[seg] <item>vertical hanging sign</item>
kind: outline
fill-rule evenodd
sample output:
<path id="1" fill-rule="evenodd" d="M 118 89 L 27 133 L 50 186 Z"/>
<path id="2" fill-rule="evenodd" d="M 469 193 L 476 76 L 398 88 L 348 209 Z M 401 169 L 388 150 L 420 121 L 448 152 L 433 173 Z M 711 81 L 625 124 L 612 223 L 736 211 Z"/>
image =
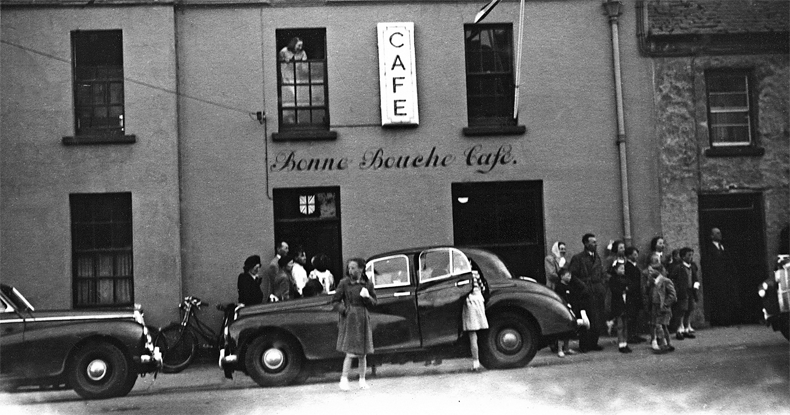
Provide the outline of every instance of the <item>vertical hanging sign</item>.
<path id="1" fill-rule="evenodd" d="M 414 22 L 389 22 L 387 23 L 378 23 L 378 38 L 382 126 L 413 125 L 419 125 L 414 42 Z"/>

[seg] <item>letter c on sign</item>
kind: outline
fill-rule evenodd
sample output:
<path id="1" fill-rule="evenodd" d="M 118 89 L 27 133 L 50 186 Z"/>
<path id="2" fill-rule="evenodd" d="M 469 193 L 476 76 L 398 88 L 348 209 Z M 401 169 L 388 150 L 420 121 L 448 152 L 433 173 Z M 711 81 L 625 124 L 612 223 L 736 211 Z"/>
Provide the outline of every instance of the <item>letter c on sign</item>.
<path id="1" fill-rule="evenodd" d="M 391 34 L 389 40 L 391 45 L 397 48 L 403 47 L 404 45 L 405 44 L 401 43 L 398 45 L 395 44 L 393 38 L 397 35 L 403 37 L 403 33 L 399 32 L 394 32 L 396 33 Z"/>

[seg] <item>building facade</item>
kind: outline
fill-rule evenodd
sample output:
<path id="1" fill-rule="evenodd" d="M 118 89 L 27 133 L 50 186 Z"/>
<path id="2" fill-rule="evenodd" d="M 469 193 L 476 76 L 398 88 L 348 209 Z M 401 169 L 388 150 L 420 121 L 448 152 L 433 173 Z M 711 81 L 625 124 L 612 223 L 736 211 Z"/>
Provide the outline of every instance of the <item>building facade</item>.
<path id="1" fill-rule="evenodd" d="M 657 124 L 655 139 L 659 149 L 659 189 L 661 196 L 661 228 L 671 248 L 692 247 L 702 266 L 702 300 L 697 317 L 721 325 L 757 322 L 762 317 L 756 288 L 774 268 L 777 253 L 787 252 L 786 229 L 783 243 L 780 235 L 790 219 L 790 143 L 788 131 L 790 108 L 788 53 L 790 1 L 757 0 L 753 1 L 647 1 L 636 4 L 641 53 L 652 60 Z M 711 231 L 714 227 L 721 230 L 726 254 L 732 257 L 734 277 L 730 279 L 710 271 L 713 267 L 705 258 L 712 256 Z"/>
<path id="2" fill-rule="evenodd" d="M 192 294 L 212 303 L 236 301 L 236 278 L 247 255 L 273 256 L 276 240 L 304 246 L 308 255 L 329 254 L 334 275 L 342 273 L 344 259 L 410 246 L 453 244 L 487 247 L 501 255 L 516 274 L 543 280 L 542 260 L 554 240 L 566 241 L 570 255 L 582 250 L 581 235 L 596 233 L 602 255 L 607 241 L 626 236 L 618 136 L 626 142 L 630 235 L 642 252 L 665 225 L 659 183 L 661 165 L 656 137 L 653 61 L 640 56 L 635 4 L 626 1 L 618 21 L 624 109 L 622 126 L 618 124 L 611 24 L 600 3 L 583 0 L 526 1 L 523 35 L 519 37 L 519 2 L 503 1 L 478 25 L 472 23 L 482 1 L 237 1 L 185 0 L 178 2 L 99 1 L 84 5 L 58 1 L 2 0 L 2 143 L 0 181 L 2 279 L 23 289 L 40 308 L 74 308 L 143 303 L 149 322 L 159 325 L 176 318 L 179 297 Z M 207 317 L 219 320 L 219 313 L 207 309 Z"/>

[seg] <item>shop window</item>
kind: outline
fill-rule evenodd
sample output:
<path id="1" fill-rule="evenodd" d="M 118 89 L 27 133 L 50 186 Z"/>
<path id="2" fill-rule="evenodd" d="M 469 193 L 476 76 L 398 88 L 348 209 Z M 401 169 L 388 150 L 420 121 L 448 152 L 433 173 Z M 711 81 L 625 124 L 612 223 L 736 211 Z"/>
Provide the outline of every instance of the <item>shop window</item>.
<path id="1" fill-rule="evenodd" d="M 278 109 L 279 131 L 273 134 L 273 140 L 336 139 L 336 134 L 329 131 L 329 118 L 327 68 L 325 29 L 281 29 L 276 31 L 278 91 Z"/>
<path id="2" fill-rule="evenodd" d="M 75 124 L 75 137 L 68 137 L 63 140 L 67 144 L 75 144 L 96 142 L 109 143 L 119 143 L 134 142 L 133 137 L 125 135 L 125 124 L 124 83 L 122 33 L 120 30 L 105 30 L 101 31 L 75 31 L 71 33 L 73 65 Z"/>
<path id="3" fill-rule="evenodd" d="M 708 127 L 711 149 L 727 155 L 731 154 L 737 154 L 737 148 L 744 148 L 755 147 L 755 132 L 756 110 L 754 105 L 755 101 L 749 72 L 741 70 L 712 70 L 705 73 L 705 79 L 707 91 L 708 113 Z"/>
<path id="4" fill-rule="evenodd" d="M 75 308 L 118 306 L 133 305 L 132 209 L 130 193 L 113 193 L 111 194 L 70 194 L 72 245 L 73 303 Z"/>
<path id="5" fill-rule="evenodd" d="M 469 128 L 464 131 L 467 135 L 473 135 L 477 132 L 486 131 L 499 134 L 516 133 L 523 133 L 525 129 L 517 126 L 513 116 L 514 102 L 513 41 L 511 24 L 477 24 L 465 26 L 465 49 L 468 121 Z"/>

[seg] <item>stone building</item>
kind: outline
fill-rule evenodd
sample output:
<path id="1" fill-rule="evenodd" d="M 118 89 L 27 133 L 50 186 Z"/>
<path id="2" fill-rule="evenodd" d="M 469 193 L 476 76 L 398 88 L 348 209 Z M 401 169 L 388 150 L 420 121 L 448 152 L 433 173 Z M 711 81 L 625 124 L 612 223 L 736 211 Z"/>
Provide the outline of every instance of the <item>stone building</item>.
<path id="1" fill-rule="evenodd" d="M 652 61 L 656 127 L 655 140 L 658 146 L 661 229 L 671 247 L 691 246 L 702 263 L 702 306 L 697 317 L 716 324 L 728 324 L 758 321 L 761 316 L 756 288 L 773 269 L 776 254 L 780 252 L 780 233 L 790 219 L 790 144 L 788 130 L 790 107 L 788 53 L 790 2 L 783 0 L 684 1 L 643 1 L 636 5 L 640 52 Z M 734 260 L 735 280 L 727 283 L 705 270 L 712 227 L 721 229 L 725 250 Z M 731 313 L 726 309 L 735 304 L 741 304 Z"/>

